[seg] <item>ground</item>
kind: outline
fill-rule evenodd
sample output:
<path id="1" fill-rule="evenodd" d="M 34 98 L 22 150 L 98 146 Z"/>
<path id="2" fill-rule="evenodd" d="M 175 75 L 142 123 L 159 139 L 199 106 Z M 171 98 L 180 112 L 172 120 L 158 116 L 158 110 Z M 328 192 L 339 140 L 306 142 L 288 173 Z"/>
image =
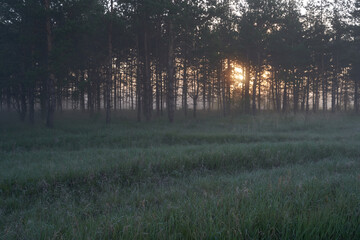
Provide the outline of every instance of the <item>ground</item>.
<path id="1" fill-rule="evenodd" d="M 54 129 L 46 129 L 40 119 L 34 127 L 17 121 L 12 114 L 2 113 L 0 119 L 0 239 L 232 239 L 360 239 L 360 116 L 338 114 L 280 115 L 263 113 L 256 116 L 232 116 L 225 118 L 211 114 L 201 114 L 197 120 L 180 118 L 173 124 L 168 124 L 165 118 L 159 118 L 147 123 L 138 123 L 123 113 L 118 113 L 112 118 L 113 124 L 105 127 L 103 117 L 99 115 L 91 117 L 75 112 L 66 112 L 57 115 Z"/>

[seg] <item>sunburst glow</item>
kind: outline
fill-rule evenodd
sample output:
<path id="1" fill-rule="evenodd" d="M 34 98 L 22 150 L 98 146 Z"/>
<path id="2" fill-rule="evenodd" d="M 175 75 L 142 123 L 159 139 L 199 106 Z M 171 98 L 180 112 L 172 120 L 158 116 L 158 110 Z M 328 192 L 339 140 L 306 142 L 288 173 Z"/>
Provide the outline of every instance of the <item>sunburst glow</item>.
<path id="1" fill-rule="evenodd" d="M 233 76 L 234 84 L 235 87 L 241 87 L 243 86 L 244 74 L 243 70 L 242 68 L 238 66 L 234 66 Z"/>

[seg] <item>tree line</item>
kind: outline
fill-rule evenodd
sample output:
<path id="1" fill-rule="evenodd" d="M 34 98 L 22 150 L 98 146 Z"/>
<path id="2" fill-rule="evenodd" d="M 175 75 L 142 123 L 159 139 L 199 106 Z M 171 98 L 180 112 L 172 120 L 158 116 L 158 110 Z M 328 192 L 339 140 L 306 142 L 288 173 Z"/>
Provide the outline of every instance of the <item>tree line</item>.
<path id="1" fill-rule="evenodd" d="M 195 117 L 198 109 L 218 111 L 225 116 L 235 111 L 254 114 L 262 109 L 280 112 L 359 111 L 360 57 L 360 0 L 311 1 L 305 5 L 298 1 L 290 0 L 64 0 L 3 0 L 0 5 L 0 108 L 4 111 L 16 110 L 21 120 L 34 123 L 35 113 L 38 108 L 48 127 L 54 126 L 54 112 L 66 109 L 78 109 L 91 114 L 104 110 L 106 114 L 106 123 L 111 123 L 111 112 L 123 109 L 136 110 L 138 121 L 150 119 L 166 113 L 170 122 L 174 121 L 174 114 L 177 109 Z"/>

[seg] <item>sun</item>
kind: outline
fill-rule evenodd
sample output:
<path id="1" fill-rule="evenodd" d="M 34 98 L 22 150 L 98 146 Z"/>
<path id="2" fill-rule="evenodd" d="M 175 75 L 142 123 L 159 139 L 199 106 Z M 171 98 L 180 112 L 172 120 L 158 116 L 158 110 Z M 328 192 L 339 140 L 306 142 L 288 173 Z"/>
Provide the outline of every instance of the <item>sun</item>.
<path id="1" fill-rule="evenodd" d="M 265 70 L 262 75 L 263 80 L 264 79 L 266 79 L 270 78 L 271 72 L 266 70 Z"/>
<path id="2" fill-rule="evenodd" d="M 235 66 L 234 65 L 232 77 L 234 81 L 234 86 L 237 87 L 241 87 L 243 86 L 244 74 L 243 69 L 241 67 Z"/>

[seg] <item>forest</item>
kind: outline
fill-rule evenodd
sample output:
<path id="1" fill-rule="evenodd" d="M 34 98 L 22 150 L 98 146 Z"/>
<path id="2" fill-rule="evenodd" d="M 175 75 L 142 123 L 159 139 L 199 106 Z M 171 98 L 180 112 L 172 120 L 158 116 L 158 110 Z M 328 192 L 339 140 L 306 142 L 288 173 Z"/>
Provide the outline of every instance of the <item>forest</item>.
<path id="1" fill-rule="evenodd" d="M 360 239 L 360 101 L 360 0 L 46 0 L 0 0 L 0 240 L 57 239 L 195 239 L 259 239 L 297 240 Z"/>
<path id="2" fill-rule="evenodd" d="M 92 114 L 102 111 L 106 114 L 106 123 L 111 123 L 111 113 L 121 110 L 134 110 L 137 114 L 137 121 L 150 120 L 156 116 L 165 114 L 172 123 L 175 111 L 182 111 L 184 116 L 191 115 L 195 117 L 198 110 L 216 111 L 225 116 L 231 113 L 256 113 L 264 110 L 278 112 L 359 111 L 360 47 L 360 2 L 349 0 L 324 1 L 320 0 L 305 2 L 289 0 L 144 0 L 140 1 L 134 0 L 39 0 L 35 1 L 3 0 L 1 4 L 0 31 L 0 105 L 2 111 L 9 110 L 16 111 L 22 121 L 34 122 L 35 111 L 39 110 L 48 127 L 53 126 L 55 112 L 74 109 Z"/>

